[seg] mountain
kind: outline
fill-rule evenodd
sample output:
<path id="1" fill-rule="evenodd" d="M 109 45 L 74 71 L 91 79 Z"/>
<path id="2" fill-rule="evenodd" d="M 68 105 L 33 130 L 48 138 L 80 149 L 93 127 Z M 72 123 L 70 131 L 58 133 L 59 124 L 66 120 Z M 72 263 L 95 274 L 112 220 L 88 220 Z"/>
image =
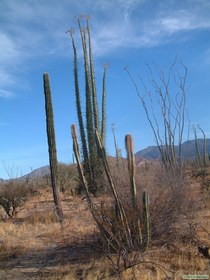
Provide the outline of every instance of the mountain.
<path id="1" fill-rule="evenodd" d="M 47 176 L 50 176 L 50 169 L 48 165 L 46 166 L 45 166 L 38 168 L 27 174 L 20 177 L 13 178 L 9 179 L 4 179 L 0 178 L 0 184 L 12 180 L 18 181 L 30 179 L 35 179 Z"/>
<path id="2" fill-rule="evenodd" d="M 157 146 L 150 146 L 146 148 L 137 152 L 135 155 L 137 157 L 144 159 L 150 159 L 155 160 L 160 159 L 160 155 L 159 150 Z M 182 153 L 182 158 L 187 159 L 193 159 L 196 157 L 195 140 L 191 140 L 184 142 L 181 146 Z M 197 140 L 199 152 L 202 154 L 203 154 L 204 143 L 204 139 L 199 139 Z M 208 154 L 210 154 L 210 139 L 206 139 L 206 149 Z M 177 146 L 175 146 L 175 151 L 178 156 L 179 147 Z"/>
<path id="3" fill-rule="evenodd" d="M 45 176 L 49 176 L 50 174 L 50 169 L 49 165 L 45 166 L 44 166 L 36 169 L 31 172 L 30 173 L 23 176 L 17 179 L 33 179 L 40 178 Z"/>
<path id="4" fill-rule="evenodd" d="M 137 163 L 142 161 L 145 160 L 155 160 L 160 159 L 160 154 L 157 146 L 151 146 L 139 151 L 135 154 Z M 50 170 L 49 165 L 47 165 L 34 170 L 28 174 L 25 175 L 16 179 L 16 180 L 29 179 L 34 179 L 46 176 L 50 176 Z M 195 140 L 190 140 L 183 143 L 181 149 L 182 147 L 182 157 L 185 159 L 194 159 L 196 156 L 195 144 Z M 197 140 L 199 151 L 202 155 L 204 146 L 204 141 L 203 139 L 199 139 Z M 210 155 L 210 139 L 206 139 L 206 149 L 208 154 Z M 175 149 L 177 155 L 178 153 L 178 146 L 175 146 Z M 1 178 L 0 179 L 0 183 L 3 183 L 4 181 L 8 181 Z"/>

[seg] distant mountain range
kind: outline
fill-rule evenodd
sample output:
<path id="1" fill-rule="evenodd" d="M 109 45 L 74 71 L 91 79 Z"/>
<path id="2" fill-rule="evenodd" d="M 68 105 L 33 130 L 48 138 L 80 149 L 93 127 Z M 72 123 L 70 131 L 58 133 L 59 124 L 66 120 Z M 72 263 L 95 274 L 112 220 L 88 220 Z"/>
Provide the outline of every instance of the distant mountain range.
<path id="1" fill-rule="evenodd" d="M 137 152 L 135 155 L 135 156 L 143 159 L 154 160 L 161 159 L 159 150 L 157 146 L 150 146 L 146 148 Z M 195 144 L 195 140 L 191 140 L 184 142 L 181 146 L 181 152 L 182 158 L 187 159 L 192 159 L 196 158 L 196 151 Z M 197 140 L 199 152 L 203 155 L 204 141 L 203 139 L 199 139 Z M 206 149 L 208 154 L 210 154 L 210 139 L 206 139 Z M 175 146 L 175 151 L 178 156 L 179 147 L 177 146 Z"/>
<path id="2" fill-rule="evenodd" d="M 135 155 L 137 159 L 137 162 L 140 162 L 142 160 L 157 160 L 161 158 L 160 155 L 159 150 L 157 146 L 150 146 L 146 148 L 137 152 Z M 192 159 L 196 158 L 195 140 L 190 140 L 183 143 L 181 148 L 182 152 L 182 158 L 187 159 Z M 39 178 L 41 177 L 50 175 L 50 170 L 49 166 L 45 166 L 37 169 L 17 179 L 18 180 L 30 178 L 32 179 Z M 204 143 L 204 139 L 199 139 L 197 140 L 199 152 L 203 154 Z M 208 154 L 210 155 L 210 139 L 206 139 L 206 149 Z M 175 150 L 178 156 L 178 150 L 179 150 L 178 146 L 175 146 Z M 0 178 L 0 183 L 5 181 L 4 180 Z"/>
<path id="3" fill-rule="evenodd" d="M 34 170 L 28 174 L 25 175 L 21 177 L 21 179 L 25 179 L 29 178 L 34 179 L 50 175 L 50 169 L 49 165 L 45 166 L 44 166 Z"/>
<path id="4" fill-rule="evenodd" d="M 23 176 L 17 178 L 13 178 L 6 180 L 5 180 L 1 178 L 0 179 L 0 183 L 4 182 L 5 181 L 14 180 L 12 179 L 18 180 L 33 179 L 40 178 L 45 176 L 49 176 L 50 174 L 50 168 L 48 164 L 47 166 L 45 166 L 38 168 L 27 174 Z"/>

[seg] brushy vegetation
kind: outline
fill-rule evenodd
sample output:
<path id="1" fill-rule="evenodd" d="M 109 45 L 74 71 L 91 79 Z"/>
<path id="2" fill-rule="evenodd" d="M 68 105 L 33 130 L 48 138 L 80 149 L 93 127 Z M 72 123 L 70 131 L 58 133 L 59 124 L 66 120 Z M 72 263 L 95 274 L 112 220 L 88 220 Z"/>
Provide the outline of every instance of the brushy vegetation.
<path id="1" fill-rule="evenodd" d="M 206 272 L 208 268 L 207 262 L 198 253 L 198 249 L 204 258 L 209 258 L 209 230 L 199 216 L 203 210 L 209 218 L 209 158 L 206 153 L 205 134 L 202 130 L 204 141 L 203 158 L 198 150 L 196 130 L 195 131 L 196 162 L 192 164 L 185 164 L 181 159 L 181 150 L 175 155 L 175 134 L 177 130 L 180 149 L 183 136 L 185 116 L 185 85 L 187 70 L 182 64 L 184 71 L 183 76 L 176 72 L 175 64 L 172 65 L 167 80 L 159 71 L 158 76 L 161 84 L 157 84 L 151 75 L 151 85 L 159 96 L 163 122 L 165 139 L 161 138 L 156 116 L 152 112 L 153 122 L 144 98 L 136 88 L 152 129 L 162 157 L 162 161 L 148 161 L 137 164 L 134 154 L 134 144 L 131 134 L 125 135 L 125 146 L 127 158 L 123 159 L 117 146 L 114 126 L 112 129 L 116 152 L 116 158 L 108 157 L 105 149 L 106 113 L 106 65 L 104 69 L 101 114 L 99 113 L 89 23 L 89 18 L 85 16 L 85 28 L 82 28 L 81 19 L 77 19 L 82 45 L 84 69 L 86 109 L 83 117 L 80 96 L 77 53 L 73 31 L 69 30 L 74 54 L 74 75 L 76 106 L 79 128 L 79 140 L 75 125 L 71 126 L 73 148 L 77 163 L 72 165 L 58 164 L 56 150 L 56 143 L 49 76 L 46 72 L 43 77 L 45 97 L 47 132 L 49 150 L 50 174 L 38 179 L 12 180 L 2 183 L 0 190 L 0 206 L 7 216 L 1 218 L 4 226 L 0 227 L 0 259 L 4 264 L 17 257 L 17 265 L 22 261 L 32 256 L 36 262 L 44 259 L 45 265 L 38 272 L 30 271 L 30 279 L 61 279 L 174 279 L 179 279 L 184 272 L 196 273 L 198 271 Z M 171 98 L 169 89 L 170 78 L 175 73 L 179 83 L 179 91 L 175 97 L 176 102 Z M 49 184 L 52 188 L 53 196 L 49 190 Z M 16 241 L 11 243 L 11 236 Z"/>
<path id="2" fill-rule="evenodd" d="M 106 66 L 104 70 L 102 101 L 102 119 L 100 123 L 95 77 L 89 23 L 89 18 L 85 16 L 85 29 L 82 26 L 80 17 L 77 21 L 81 38 L 84 64 L 85 96 L 85 102 L 86 108 L 85 113 L 86 123 L 83 119 L 81 104 L 78 70 L 77 49 L 75 45 L 73 31 L 69 29 L 74 55 L 74 74 L 76 105 L 79 127 L 79 137 L 81 141 L 81 148 L 79 147 L 76 126 L 72 124 L 72 131 L 73 147 L 76 159 L 81 188 L 80 193 L 84 192 L 90 212 L 99 230 L 99 246 L 104 255 L 108 258 L 118 276 L 122 276 L 123 271 L 142 262 L 142 258 L 151 246 L 175 246 L 176 242 L 180 244 L 188 239 L 192 242 L 199 244 L 193 224 L 194 214 L 193 209 L 200 206 L 198 201 L 193 201 L 189 196 L 188 184 L 184 176 L 185 166 L 182 158 L 181 147 L 184 131 L 186 95 L 185 89 L 187 73 L 187 68 L 181 63 L 183 73 L 178 71 L 176 59 L 165 77 L 161 71 L 157 71 L 157 82 L 152 69 L 148 66 L 151 77 L 150 82 L 158 100 L 163 124 L 163 137 L 160 133 L 160 128 L 153 107 L 149 108 L 143 95 L 142 95 L 128 70 L 127 71 L 134 85 L 151 127 L 160 152 L 163 165 L 154 179 L 154 188 L 146 189 L 140 184 L 138 188 L 136 182 L 136 166 L 134 154 L 133 141 L 131 135 L 126 135 L 125 140 L 127 155 L 127 173 L 124 166 L 120 173 L 120 167 L 115 134 L 113 129 L 117 159 L 118 173 L 117 182 L 122 173 L 126 173 L 127 181 L 122 193 L 117 185 L 110 168 L 105 148 L 105 88 Z M 106 206 L 102 200 L 100 206 L 96 205 L 92 196 L 100 195 L 105 189 L 111 198 L 111 202 Z M 170 85 L 173 80 L 178 88 L 174 96 L 170 92 Z M 149 98 L 151 107 L 152 97 L 141 78 L 146 94 Z M 50 139 L 55 143 L 55 136 L 48 133 L 48 142 L 50 151 Z M 179 153 L 175 154 L 175 142 L 178 138 Z M 197 150 L 197 163 L 201 164 L 200 156 Z M 52 182 L 55 175 L 51 167 Z M 204 153 L 205 166 L 207 164 L 207 157 Z M 195 145 L 197 139 L 195 134 Z"/>
<path id="3" fill-rule="evenodd" d="M 6 215 L 7 216 L 3 215 L 3 219 L 5 220 L 8 218 L 12 218 L 20 212 L 24 207 L 24 205 L 26 200 L 30 193 L 31 195 L 31 190 L 28 185 L 24 180 L 19 182 L 15 181 L 17 180 L 10 179 L 10 180 L 1 184 L 0 189 L 0 207 L 2 207 Z"/>

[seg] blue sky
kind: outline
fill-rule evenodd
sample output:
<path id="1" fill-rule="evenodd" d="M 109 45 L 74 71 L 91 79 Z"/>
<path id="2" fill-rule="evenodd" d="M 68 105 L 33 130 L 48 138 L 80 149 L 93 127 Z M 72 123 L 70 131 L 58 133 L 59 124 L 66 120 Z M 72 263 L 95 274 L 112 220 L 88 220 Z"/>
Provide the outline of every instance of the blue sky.
<path id="1" fill-rule="evenodd" d="M 70 125 L 77 122 L 75 107 L 75 102 L 73 78 L 73 54 L 70 40 L 65 31 L 70 28 L 75 28 L 75 39 L 80 54 L 81 46 L 76 22 L 76 18 L 82 14 L 87 14 L 91 16 L 91 30 L 98 95 L 100 100 L 102 82 L 103 64 L 108 62 L 107 85 L 107 148 L 109 154 L 114 154 L 114 146 L 111 131 L 111 125 L 115 123 L 116 135 L 119 148 L 124 149 L 124 137 L 128 132 L 133 135 L 136 151 L 154 144 L 154 138 L 138 98 L 131 82 L 123 68 L 128 66 L 135 80 L 138 81 L 138 74 L 146 75 L 146 63 L 157 65 L 167 71 L 176 56 L 185 64 L 188 70 L 187 85 L 187 106 L 191 125 L 200 125 L 206 133 L 206 137 L 210 137 L 210 24 L 210 0 L 164 0 L 160 1 L 150 0 L 59 0 L 0 0 L 0 129 L 1 133 L 0 142 L 0 177 L 18 176 L 38 167 L 48 164 L 48 153 L 46 131 L 43 86 L 42 76 L 45 71 L 50 75 L 53 98 L 58 158 L 61 162 L 72 162 L 72 143 L 70 133 Z M 85 89 L 82 79 L 82 59 L 80 59 L 81 75 L 81 90 Z M 191 130 L 190 137 L 194 138 Z"/>

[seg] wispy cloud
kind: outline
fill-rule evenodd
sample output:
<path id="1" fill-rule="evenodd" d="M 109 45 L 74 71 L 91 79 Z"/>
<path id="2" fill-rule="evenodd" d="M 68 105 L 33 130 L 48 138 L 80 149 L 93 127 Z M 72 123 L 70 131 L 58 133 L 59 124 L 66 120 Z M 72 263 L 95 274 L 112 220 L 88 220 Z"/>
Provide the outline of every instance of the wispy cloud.
<path id="1" fill-rule="evenodd" d="M 170 42 L 175 36 L 180 35 L 185 32 L 190 32 L 194 30 L 210 29 L 210 19 L 207 10 L 209 9 L 208 0 L 204 0 L 200 1 L 196 0 L 186 1 L 189 5 L 184 6 L 182 1 L 160 1 L 154 8 L 153 1 L 147 0 L 99 0 L 92 4 L 92 0 L 78 1 L 63 0 L 59 2 L 54 0 L 44 2 L 40 0 L 34 1 L 24 0 L 20 2 L 15 0 L 3 0 L 0 4 L 0 9 L 2 12 L 0 16 L 0 62 L 1 66 L 0 73 L 0 83 L 2 88 L 6 90 L 13 85 L 17 84 L 18 78 L 21 73 L 29 62 L 40 60 L 50 56 L 52 57 L 61 56 L 69 54 L 70 43 L 65 33 L 66 29 L 75 24 L 74 19 L 81 14 L 90 14 L 93 19 L 92 34 L 93 48 L 96 55 L 100 56 L 117 50 L 120 48 L 133 48 L 150 47 Z M 148 11 L 145 16 L 143 11 Z"/>
<path id="2" fill-rule="evenodd" d="M 14 95 L 11 91 L 9 91 L 0 89 L 0 98 L 3 98 L 8 99 L 15 96 Z"/>
<path id="3" fill-rule="evenodd" d="M 132 48 L 151 47 L 176 41 L 178 35 L 180 40 L 186 40 L 186 32 L 188 32 L 189 38 L 193 31 L 200 30 L 210 29 L 210 20 L 209 16 L 207 6 L 209 1 L 202 1 L 199 6 L 196 0 L 189 1 L 188 5 L 184 6 L 176 1 L 169 1 L 163 5 L 160 1 L 156 8 L 152 7 L 152 1 L 134 1 L 136 0 L 126 1 L 121 0 L 111 5 L 111 1 L 107 1 L 101 6 L 107 9 L 108 19 L 106 23 L 96 17 L 96 23 L 94 19 L 93 38 L 94 48 L 96 55 L 103 55 L 106 53 L 114 51 L 120 48 Z M 120 13 L 115 13 L 116 7 L 120 8 Z M 147 10 L 146 17 L 142 12 L 142 10 Z"/>
<path id="4" fill-rule="evenodd" d="M 162 18 L 156 20 L 157 25 L 160 29 L 162 31 L 169 34 L 170 35 L 179 32 L 196 30 L 201 29 L 209 29 L 210 27 L 210 19 L 206 19 L 187 11 L 180 11 L 178 14 L 166 16 Z"/>

